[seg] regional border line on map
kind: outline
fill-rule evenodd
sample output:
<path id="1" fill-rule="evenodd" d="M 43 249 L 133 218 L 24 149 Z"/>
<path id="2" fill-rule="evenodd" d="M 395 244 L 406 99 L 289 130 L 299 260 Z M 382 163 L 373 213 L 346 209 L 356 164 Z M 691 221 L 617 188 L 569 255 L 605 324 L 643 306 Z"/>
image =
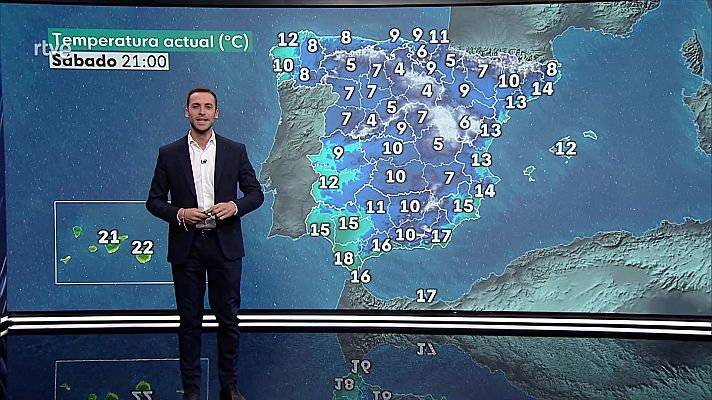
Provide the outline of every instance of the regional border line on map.
<path id="1" fill-rule="evenodd" d="M 483 199 L 496 197 L 495 185 L 501 180 L 490 171 L 494 156 L 488 151 L 493 141 L 502 134 L 502 125 L 509 120 L 509 111 L 525 109 L 528 102 L 544 95 L 553 96 L 553 86 L 560 77 L 558 61 L 542 63 L 523 61 L 510 54 L 484 56 L 449 47 L 446 30 L 429 30 L 429 39 L 421 28 L 414 28 L 412 41 L 401 38 L 398 30 L 394 27 L 389 33 L 391 40 L 377 41 L 353 36 L 347 29 L 338 36 L 318 36 L 309 31 L 279 33 L 280 44 L 270 50 L 278 85 L 283 83 L 310 88 L 326 84 L 339 97 L 324 110 L 325 129 L 320 138 L 321 152 L 307 157 L 318 178 L 312 185 L 311 195 L 316 203 L 304 220 L 308 236 L 324 236 L 332 245 L 335 265 L 357 270 L 366 260 L 394 250 L 431 249 L 436 245 L 445 248 L 453 232 L 463 221 L 480 219 L 479 208 Z"/>

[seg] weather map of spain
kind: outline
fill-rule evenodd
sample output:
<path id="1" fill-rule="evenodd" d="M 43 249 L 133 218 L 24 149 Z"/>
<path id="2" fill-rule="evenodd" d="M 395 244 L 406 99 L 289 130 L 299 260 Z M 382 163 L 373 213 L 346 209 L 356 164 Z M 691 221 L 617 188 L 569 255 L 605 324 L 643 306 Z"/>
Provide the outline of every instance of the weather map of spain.
<path id="1" fill-rule="evenodd" d="M 525 61 L 506 53 L 485 56 L 471 53 L 450 46 L 446 30 L 416 28 L 406 34 L 393 27 L 387 40 L 377 41 L 355 37 L 347 29 L 338 36 L 320 36 L 308 31 L 280 33 L 280 43 L 270 50 L 278 83 L 307 87 L 328 86 L 338 99 L 325 110 L 320 152 L 306 155 L 318 178 L 311 186 L 311 195 L 316 203 L 304 220 L 307 235 L 327 238 L 333 246 L 334 264 L 351 270 L 355 279 L 370 280 L 366 269 L 359 275 L 356 271 L 369 259 L 396 250 L 427 249 L 446 245 L 462 221 L 479 219 L 482 202 L 495 201 L 499 179 L 490 168 L 496 163 L 496 141 L 502 134 L 510 112 L 525 109 L 529 102 L 541 96 L 551 96 L 560 75 L 558 62 L 554 59 L 544 63 Z"/>

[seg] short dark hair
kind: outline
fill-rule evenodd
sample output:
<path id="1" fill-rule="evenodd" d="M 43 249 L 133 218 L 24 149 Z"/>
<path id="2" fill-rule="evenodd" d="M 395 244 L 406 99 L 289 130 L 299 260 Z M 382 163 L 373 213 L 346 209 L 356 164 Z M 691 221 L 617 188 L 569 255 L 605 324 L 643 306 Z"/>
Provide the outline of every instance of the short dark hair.
<path id="1" fill-rule="evenodd" d="M 215 107 L 217 110 L 218 102 L 216 94 L 211 90 L 212 89 L 201 87 L 197 87 L 192 89 L 188 92 L 186 103 L 186 108 L 189 108 L 190 96 L 195 93 L 201 93 L 199 92 L 209 93 L 214 97 L 215 101 Z"/>

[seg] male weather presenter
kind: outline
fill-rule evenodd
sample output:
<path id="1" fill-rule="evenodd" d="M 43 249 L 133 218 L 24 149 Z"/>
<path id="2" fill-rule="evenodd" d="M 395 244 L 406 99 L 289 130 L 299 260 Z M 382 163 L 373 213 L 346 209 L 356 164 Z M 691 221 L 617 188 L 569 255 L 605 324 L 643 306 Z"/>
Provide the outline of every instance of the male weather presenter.
<path id="1" fill-rule="evenodd" d="M 217 97 L 209 88 L 194 88 L 188 94 L 185 111 L 190 127 L 187 135 L 160 148 L 146 206 L 151 213 L 169 223 L 168 261 L 171 263 L 177 308 L 180 318 L 179 337 L 180 369 L 185 399 L 196 400 L 200 398 L 201 369 L 200 364 L 202 317 L 207 275 L 210 305 L 218 320 L 218 371 L 221 388 L 220 399 L 244 400 L 237 386 L 236 368 L 239 346 L 239 331 L 237 315 L 240 304 L 240 281 L 244 252 L 240 218 L 263 204 L 264 196 L 254 170 L 248 158 L 245 145 L 216 134 L 213 129 L 214 120 L 218 118 Z M 238 199 L 238 187 L 244 196 Z"/>

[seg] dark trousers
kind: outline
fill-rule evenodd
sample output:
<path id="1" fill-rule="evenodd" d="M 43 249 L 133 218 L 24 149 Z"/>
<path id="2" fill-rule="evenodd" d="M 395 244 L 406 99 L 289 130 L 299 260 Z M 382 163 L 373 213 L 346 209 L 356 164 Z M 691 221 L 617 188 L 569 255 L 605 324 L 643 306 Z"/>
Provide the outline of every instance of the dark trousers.
<path id="1" fill-rule="evenodd" d="M 173 277 L 177 308 L 180 318 L 180 326 L 178 332 L 181 376 L 184 391 L 199 391 L 201 379 L 200 359 L 202 324 L 207 274 L 209 302 L 219 324 L 217 333 L 218 353 L 218 371 L 221 388 L 237 382 L 236 368 L 239 346 L 239 331 L 237 315 L 240 304 L 240 285 L 242 265 L 242 259 L 228 260 L 224 257 L 219 245 L 217 236 L 214 231 L 210 235 L 204 236 L 197 231 L 190 255 L 184 264 L 172 266 Z"/>

